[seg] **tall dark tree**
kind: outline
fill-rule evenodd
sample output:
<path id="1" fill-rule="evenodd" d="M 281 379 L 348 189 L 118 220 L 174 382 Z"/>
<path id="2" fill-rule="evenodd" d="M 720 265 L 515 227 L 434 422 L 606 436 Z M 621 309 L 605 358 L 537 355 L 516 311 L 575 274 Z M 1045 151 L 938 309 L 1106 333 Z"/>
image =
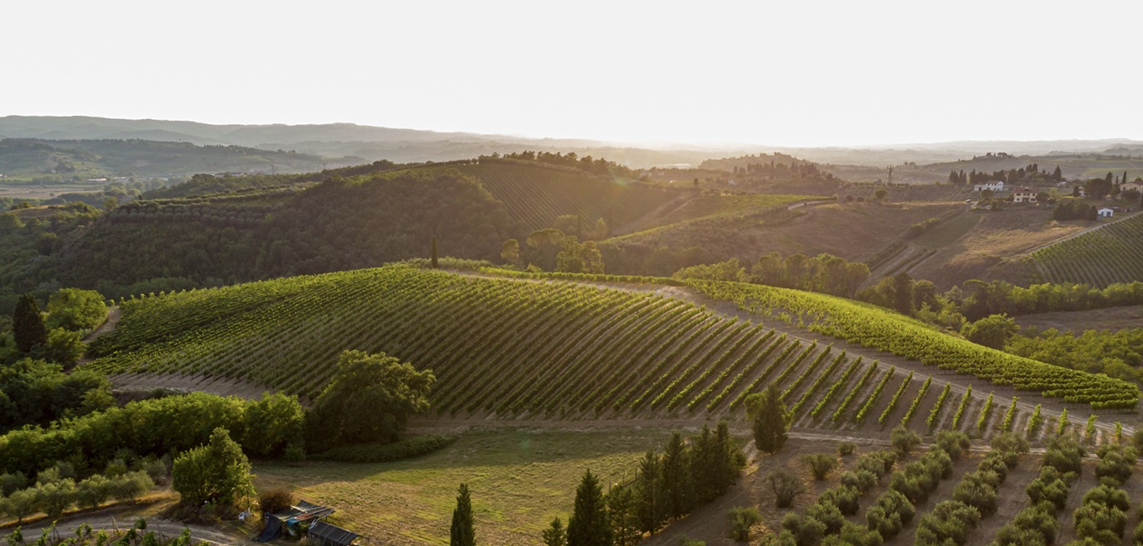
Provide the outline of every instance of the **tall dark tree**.
<path id="1" fill-rule="evenodd" d="M 607 507 L 611 528 L 613 532 L 612 541 L 613 546 L 632 546 L 639 542 L 642 535 L 637 514 L 637 498 L 629 485 L 616 485 L 607 495 Z"/>
<path id="2" fill-rule="evenodd" d="M 48 332 L 35 299 L 31 294 L 26 294 L 20 298 L 14 311 L 13 324 L 13 331 L 17 348 L 22 352 L 29 352 L 35 347 L 46 344 Z"/>
<path id="3" fill-rule="evenodd" d="M 434 270 L 438 268 L 438 259 L 437 238 L 434 236 L 431 241 L 431 266 Z"/>
<path id="4" fill-rule="evenodd" d="M 662 475 L 659 458 L 653 450 L 649 450 L 640 462 L 639 471 L 635 482 L 638 520 L 641 532 L 652 533 L 658 530 L 663 521 L 663 492 Z"/>
<path id="5" fill-rule="evenodd" d="M 708 426 L 704 425 L 700 435 L 692 438 L 690 464 L 693 483 L 693 489 L 696 505 L 708 502 L 716 496 L 718 477 L 716 468 L 718 456 L 715 452 L 715 439 Z"/>
<path id="6" fill-rule="evenodd" d="M 664 502 L 664 516 L 678 518 L 689 512 L 689 500 L 691 492 L 691 480 L 688 450 L 680 433 L 674 432 L 666 447 L 661 462 L 663 480 Z"/>
<path id="7" fill-rule="evenodd" d="M 788 431 L 791 421 L 791 416 L 781 399 L 781 394 L 775 385 L 770 385 L 761 394 L 757 412 L 754 419 L 753 432 L 756 447 L 764 453 L 774 453 L 783 447 L 788 438 Z"/>
<path id="8" fill-rule="evenodd" d="M 457 505 L 453 513 L 450 535 L 450 546 L 475 546 L 475 538 L 473 517 L 470 494 L 467 485 L 462 483 L 459 487 L 459 493 L 457 499 Z"/>
<path id="9" fill-rule="evenodd" d="M 914 308 L 913 282 L 911 277 L 905 272 L 901 272 L 894 276 L 894 300 L 893 304 L 896 311 L 906 315 L 912 315 Z"/>
<path id="10" fill-rule="evenodd" d="M 585 474 L 577 490 L 573 513 L 569 519 L 567 530 L 568 546 L 612 546 L 612 532 L 602 491 L 597 478 L 588 470 Z"/>
<path id="11" fill-rule="evenodd" d="M 730 435 L 728 422 L 723 420 L 718 423 L 716 431 L 716 441 L 719 456 L 716 462 L 719 479 L 718 495 L 724 493 L 737 481 L 741 470 L 739 459 L 740 452 Z"/>

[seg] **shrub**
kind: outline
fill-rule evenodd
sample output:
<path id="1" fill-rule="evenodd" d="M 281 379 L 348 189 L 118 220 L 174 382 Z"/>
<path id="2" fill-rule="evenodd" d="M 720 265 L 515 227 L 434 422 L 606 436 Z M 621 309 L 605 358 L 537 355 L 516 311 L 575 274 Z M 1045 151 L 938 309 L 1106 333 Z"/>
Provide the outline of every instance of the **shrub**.
<path id="1" fill-rule="evenodd" d="M 289 490 L 284 488 L 277 488 L 262 492 L 259 496 L 259 507 L 264 516 L 270 514 L 287 510 L 295 504 L 293 493 Z"/>
<path id="2" fill-rule="evenodd" d="M 791 472 L 785 469 L 780 469 L 769 474 L 765 479 L 776 497 L 776 507 L 781 508 L 786 508 L 790 506 L 798 495 L 804 492 L 803 486 L 799 478 Z"/>
<path id="3" fill-rule="evenodd" d="M 82 481 L 77 484 L 76 498 L 77 502 L 81 507 L 88 508 L 96 508 L 107 500 L 111 494 L 111 481 L 101 475 L 96 474 Z"/>
<path id="4" fill-rule="evenodd" d="M 1064 481 L 1063 476 L 1054 466 L 1041 466 L 1040 474 L 1036 479 L 1032 480 L 1026 488 L 1026 492 L 1033 504 L 1046 503 L 1050 504 L 1055 511 L 1062 510 L 1066 504 L 1069 490 L 1068 484 Z"/>
<path id="5" fill-rule="evenodd" d="M 74 504 L 76 500 L 75 489 L 75 482 L 69 478 L 47 483 L 41 483 L 36 486 L 35 491 L 40 503 L 40 507 L 50 519 L 58 518 L 65 510 Z"/>
<path id="6" fill-rule="evenodd" d="M 730 538 L 742 542 L 749 541 L 751 527 L 762 521 L 762 515 L 758 510 L 752 507 L 733 507 L 728 514 L 731 524 Z"/>
<path id="7" fill-rule="evenodd" d="M 829 536 L 822 542 L 822 546 L 880 546 L 884 543 L 881 535 L 875 531 L 870 529 L 866 526 L 852 523 L 846 523 L 838 534 Z"/>
<path id="8" fill-rule="evenodd" d="M 840 531 L 845 522 L 845 517 L 839 508 L 831 502 L 825 501 L 817 501 L 807 509 L 805 514 L 807 518 L 811 518 L 825 524 L 825 534 L 830 535 L 835 534 Z"/>
<path id="9" fill-rule="evenodd" d="M 1114 479 L 1119 484 L 1125 483 L 1130 476 L 1137 457 L 1135 449 L 1129 446 L 1113 445 L 1104 445 L 1097 452 L 1100 458 L 1095 471 L 1097 477 Z"/>
<path id="10" fill-rule="evenodd" d="M 1063 473 L 1074 473 L 1078 474 L 1081 470 L 1081 462 L 1085 452 L 1080 443 L 1074 437 L 1070 436 L 1059 436 L 1049 439 L 1046 451 L 1043 460 L 1043 465 L 1050 466 Z"/>
<path id="11" fill-rule="evenodd" d="M 1018 462 L 1018 454 L 1029 452 L 1029 445 L 1027 439 L 1010 432 L 1004 432 L 993 437 L 990 443 L 994 453 L 998 453 L 1002 456 L 1006 466 L 1010 469 L 1015 467 Z"/>
<path id="12" fill-rule="evenodd" d="M 18 490 L 24 489 L 28 484 L 28 478 L 21 472 L 9 473 L 0 474 L 0 496 L 7 496 Z"/>
<path id="13" fill-rule="evenodd" d="M 175 460 L 172 472 L 172 488 L 180 494 L 184 503 L 193 506 L 197 506 L 209 501 L 224 505 L 230 505 L 239 498 L 252 493 L 250 464 L 238 444 L 232 440 L 226 430 L 219 428 L 213 432 L 209 443 L 183 453 Z"/>
<path id="14" fill-rule="evenodd" d="M 978 472 L 966 474 L 964 478 L 954 489 L 951 496 L 953 500 L 976 509 L 980 516 L 986 517 L 995 513 L 998 506 L 998 493 L 996 488 L 1000 481 L 996 474 L 992 472 Z"/>
<path id="15" fill-rule="evenodd" d="M 883 477 L 890 472 L 898 457 L 895 452 L 886 450 L 867 454 L 858 459 L 854 466 L 854 471 L 865 470 L 872 472 L 879 479 Z"/>
<path id="16" fill-rule="evenodd" d="M 840 482 L 842 486 L 854 488 L 861 493 L 867 492 L 877 484 L 878 480 L 877 475 L 867 470 L 845 471 L 840 477 Z"/>
<path id="17" fill-rule="evenodd" d="M 900 457 L 906 455 L 921 443 L 921 438 L 917 433 L 913 432 L 902 426 L 898 426 L 892 430 L 890 439 L 892 447 Z"/>
<path id="18" fill-rule="evenodd" d="M 850 455 L 854 453 L 856 447 L 854 443 L 850 442 L 842 442 L 838 444 L 838 454 L 841 456 L 846 456 Z"/>
<path id="19" fill-rule="evenodd" d="M 1088 490 L 1084 495 L 1082 499 L 1082 504 L 1101 504 L 1115 507 L 1126 513 L 1130 508 L 1130 503 L 1126 491 L 1114 486 L 1104 485 L 1099 485 Z"/>
<path id="20" fill-rule="evenodd" d="M 1073 514 L 1073 519 L 1075 523 L 1076 534 L 1079 539 L 1092 538 L 1097 544 L 1106 545 L 1119 544 L 1126 524 L 1126 515 L 1122 510 L 1115 506 L 1096 503 L 1085 503 L 1075 510 Z"/>
<path id="21" fill-rule="evenodd" d="M 1004 459 L 1005 455 L 999 452 L 994 451 L 986 455 L 977 466 L 978 471 L 983 472 L 990 472 L 996 474 L 1001 482 L 1006 478 L 1009 468 Z"/>
<path id="22" fill-rule="evenodd" d="M 947 544 L 949 540 L 955 545 L 966 545 L 968 532 L 976 526 L 981 520 L 981 514 L 974 508 L 954 500 L 946 500 L 937 504 L 932 511 L 922 517 L 916 532 L 914 544 L 924 546 L 935 546 Z"/>
<path id="23" fill-rule="evenodd" d="M 966 452 L 969 448 L 971 443 L 967 434 L 957 431 L 941 431 L 936 436 L 936 444 L 954 460 L 958 460 L 962 454 Z"/>
<path id="24" fill-rule="evenodd" d="M 37 492 L 36 488 L 28 488 L 13 492 L 7 499 L 6 513 L 17 518 L 17 524 L 21 524 L 24 518 L 41 510 L 41 500 Z"/>
<path id="25" fill-rule="evenodd" d="M 815 480 L 821 481 L 826 479 L 828 475 L 837 465 L 837 461 L 835 457 L 829 454 L 821 453 L 802 456 L 802 459 L 810 468 Z"/>
<path id="26" fill-rule="evenodd" d="M 835 505 L 843 515 L 850 516 L 854 515 L 860 510 L 860 491 L 853 487 L 843 485 L 825 490 L 819 497 L 817 503 L 827 503 Z"/>
<path id="27" fill-rule="evenodd" d="M 109 483 L 110 493 L 113 498 L 120 501 L 133 501 L 140 496 L 148 492 L 154 487 L 154 483 L 146 473 L 141 471 L 127 473 L 113 480 Z"/>
<path id="28" fill-rule="evenodd" d="M 896 536 L 904 526 L 910 522 L 915 514 L 915 508 L 904 495 L 897 491 L 891 490 L 878 497 L 876 504 L 868 509 L 866 513 L 866 520 L 869 528 L 876 531 L 887 540 Z"/>
<path id="29" fill-rule="evenodd" d="M 798 514 L 791 512 L 784 517 L 781 524 L 782 529 L 790 534 L 798 546 L 811 546 L 819 544 L 825 535 L 826 524 L 813 518 L 800 516 Z"/>
<path id="30" fill-rule="evenodd" d="M 1002 527 L 999 531 L 993 543 L 996 546 L 1049 546 L 1055 542 L 1059 528 L 1059 521 L 1053 513 L 1051 504 L 1039 504 L 1021 510 L 1012 521 Z"/>

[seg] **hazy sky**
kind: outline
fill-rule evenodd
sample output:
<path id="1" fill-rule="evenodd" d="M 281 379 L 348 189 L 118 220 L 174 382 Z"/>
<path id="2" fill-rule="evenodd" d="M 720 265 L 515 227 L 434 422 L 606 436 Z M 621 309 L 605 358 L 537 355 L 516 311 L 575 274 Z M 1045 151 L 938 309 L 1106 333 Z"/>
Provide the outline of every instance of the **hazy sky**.
<path id="1" fill-rule="evenodd" d="M 633 141 L 738 142 L 781 145 L 860 144 L 1002 139 L 1143 138 L 1143 40 L 1136 26 L 1143 18 L 1143 1 L 1098 2 L 917 2 L 842 1 L 726 2 L 338 2 L 118 2 L 78 2 L 4 1 L 0 6 L 0 115 L 73 115 L 194 120 L 212 123 L 309 123 L 342 122 L 423 129 Z"/>

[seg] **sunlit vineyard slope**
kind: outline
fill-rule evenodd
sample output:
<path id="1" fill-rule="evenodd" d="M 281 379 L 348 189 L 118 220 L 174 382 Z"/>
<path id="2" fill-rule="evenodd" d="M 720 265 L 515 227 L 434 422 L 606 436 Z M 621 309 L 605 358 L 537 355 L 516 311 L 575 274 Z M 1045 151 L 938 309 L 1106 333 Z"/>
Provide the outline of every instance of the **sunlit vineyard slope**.
<path id="1" fill-rule="evenodd" d="M 173 293 L 122 302 L 123 316 L 116 329 L 92 344 L 93 367 L 110 373 L 187 374 L 246 381 L 312 398 L 324 387 L 339 353 L 347 348 L 386 352 L 438 375 L 431 399 L 435 415 L 463 417 L 591 419 L 742 417 L 745 397 L 772 384 L 780 388 L 798 427 L 886 431 L 899 423 L 922 431 L 953 428 L 989 434 L 998 427 L 987 391 L 967 389 L 953 378 L 929 376 L 923 366 L 907 369 L 877 362 L 878 349 L 900 352 L 896 345 L 867 344 L 877 349 L 860 355 L 733 317 L 690 304 L 687 289 L 650 284 L 636 289 L 617 289 L 586 282 L 464 275 L 396 265 L 373 269 L 297 277 L 222 288 Z M 1134 387 L 1098 376 L 1089 376 L 1021 359 L 1000 360 L 990 352 L 931 330 L 934 339 L 918 338 L 921 326 L 895 330 L 898 341 L 918 339 L 947 354 L 943 363 L 979 362 L 953 370 L 982 377 L 1001 387 L 1015 384 L 1050 396 L 1105 407 L 1134 405 Z M 1047 379 L 1019 384 L 1021 366 L 1035 366 Z M 1030 408 L 1013 408 L 1011 420 L 1029 419 Z M 868 320 L 838 307 L 837 319 Z M 601 275 L 595 281 L 629 281 Z M 924 364 L 934 364 L 930 356 L 919 355 Z"/>
<path id="2" fill-rule="evenodd" d="M 1143 279 L 1143 215 L 1138 215 L 1093 230 L 1033 252 L 1031 258 L 1046 281 L 1058 283 L 1066 282 L 1083 283 L 1101 287 L 1120 282 L 1129 282 Z"/>

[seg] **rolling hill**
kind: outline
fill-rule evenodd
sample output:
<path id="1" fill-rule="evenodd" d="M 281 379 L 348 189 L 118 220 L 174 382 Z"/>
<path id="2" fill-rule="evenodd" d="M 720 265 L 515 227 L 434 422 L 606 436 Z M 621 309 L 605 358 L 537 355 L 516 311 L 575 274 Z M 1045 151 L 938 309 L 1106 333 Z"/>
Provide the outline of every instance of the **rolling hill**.
<path id="1" fill-rule="evenodd" d="M 1017 427 L 1031 417 L 1032 403 L 1042 403 L 1048 416 L 1068 405 L 1078 414 L 1087 404 L 1099 407 L 1134 406 L 1139 390 L 1132 384 L 1021 359 L 974 345 L 880 309 L 820 295 L 732 283 L 706 283 L 690 288 L 663 284 L 630 284 L 631 279 L 607 277 L 607 285 L 583 279 L 556 282 L 423 270 L 407 264 L 136 298 L 121 302 L 123 315 L 116 329 L 92 343 L 90 367 L 110 373 L 177 374 L 242 381 L 312 397 L 324 386 L 339 352 L 349 349 L 386 352 L 437 374 L 431 402 L 437 419 L 605 420 L 742 418 L 743 398 L 769 384 L 779 385 L 795 415 L 795 426 L 811 429 L 856 430 L 879 435 L 898 423 L 923 431 L 950 427 L 989 435 L 998 430 L 1003 412 L 985 397 L 992 391 L 1022 400 L 1006 399 Z M 751 303 L 759 298 L 785 305 L 798 319 L 786 325 Z M 744 311 L 722 308 L 718 300 L 739 298 Z"/>
<path id="2" fill-rule="evenodd" d="M 275 173 L 300 173 L 317 171 L 329 167 L 340 167 L 364 162 L 359 158 L 325 158 L 320 156 L 279 150 L 273 151 L 233 145 L 197 145 L 187 142 L 162 142 L 135 138 L 130 140 L 72 140 L 0 139 L 0 173 L 4 174 L 4 182 L 29 182 L 34 180 L 49 183 L 53 180 L 67 182 L 76 179 L 137 176 L 142 177 L 181 177 L 199 173 L 248 172 Z"/>

